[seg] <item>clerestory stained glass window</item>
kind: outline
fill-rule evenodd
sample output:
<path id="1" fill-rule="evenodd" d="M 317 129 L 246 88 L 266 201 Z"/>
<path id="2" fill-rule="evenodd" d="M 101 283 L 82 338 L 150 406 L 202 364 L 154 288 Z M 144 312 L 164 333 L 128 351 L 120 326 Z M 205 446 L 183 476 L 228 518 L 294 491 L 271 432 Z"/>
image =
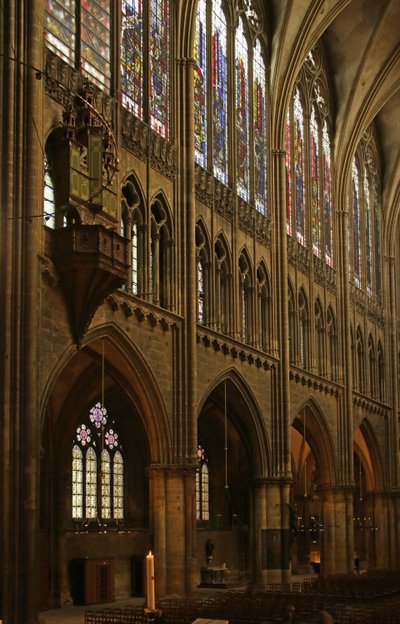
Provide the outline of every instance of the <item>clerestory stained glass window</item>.
<path id="1" fill-rule="evenodd" d="M 100 518 L 108 520 L 123 518 L 123 481 L 124 477 L 122 453 L 120 447 L 118 433 L 112 428 L 108 427 L 108 416 L 106 408 L 98 402 L 90 410 L 87 423 L 82 423 L 76 430 L 72 448 L 72 519 L 77 520 Z"/>
<path id="2" fill-rule="evenodd" d="M 93 0 L 89 2 L 84 0 L 46 0 L 44 20 L 45 38 L 47 47 L 71 66 L 75 67 L 77 62 L 82 68 L 83 73 L 94 83 L 101 88 L 109 88 L 111 75 L 111 27 L 110 0 Z"/>
<path id="3" fill-rule="evenodd" d="M 199 0 L 197 9 L 195 39 L 194 44 L 194 52 L 196 63 L 194 71 L 194 139 L 195 159 L 198 164 L 204 168 L 207 168 L 207 56 L 206 52 L 207 48 L 206 15 L 206 0 Z"/>
<path id="4" fill-rule="evenodd" d="M 212 98 L 213 120 L 213 167 L 214 175 L 222 182 L 226 185 L 228 178 L 228 137 L 227 114 L 227 30 L 225 16 L 220 2 L 213 2 L 212 17 L 211 72 Z"/>
<path id="5" fill-rule="evenodd" d="M 360 214 L 359 183 L 359 172 L 355 160 L 353 160 L 352 169 L 352 210 L 353 232 L 353 264 L 354 282 L 357 287 L 361 288 L 361 229 Z"/>
<path id="6" fill-rule="evenodd" d="M 144 30 L 143 17 L 143 0 L 122 0 L 121 5 L 121 55 L 120 59 L 121 67 L 121 97 L 122 105 L 137 116 L 138 118 L 143 119 L 143 34 Z"/>
<path id="7" fill-rule="evenodd" d="M 46 45 L 50 49 L 67 63 L 74 66 L 75 62 L 76 35 L 75 0 L 46 0 L 45 5 L 45 13 L 44 20 Z"/>
<path id="8" fill-rule="evenodd" d="M 311 210 L 312 232 L 312 242 L 313 252 L 316 256 L 321 257 L 321 233 L 320 229 L 321 225 L 321 221 L 319 195 L 319 185 L 320 181 L 319 166 L 319 129 L 315 111 L 315 107 L 313 107 L 311 112 L 310 125 L 310 167 L 311 189 Z"/>
<path id="9" fill-rule="evenodd" d="M 97 84 L 101 87 L 110 87 L 111 68 L 110 63 L 110 33 L 111 29 L 110 20 L 110 4 L 109 0 L 92 0 L 89 2 L 82 0 L 81 5 L 81 62 L 83 71 Z"/>
<path id="10" fill-rule="evenodd" d="M 373 273 L 372 240 L 372 222 L 371 215 L 370 192 L 370 185 L 366 171 L 364 171 L 363 189 L 364 211 L 364 215 L 366 234 L 366 259 L 365 257 L 366 265 L 366 281 L 367 293 L 371 296 L 373 286 L 372 282 L 373 278 Z"/>
<path id="11" fill-rule="evenodd" d="M 149 31 L 149 87 L 150 121 L 151 128 L 167 139 L 169 136 L 169 48 L 170 42 L 169 38 L 170 34 L 169 19 L 169 0 L 150 0 Z"/>
<path id="12" fill-rule="evenodd" d="M 291 130 L 290 107 L 287 112 L 286 126 L 285 131 L 285 154 L 286 176 L 286 190 L 287 212 L 287 234 L 292 236 L 292 193 L 291 170 L 292 172 L 291 161 L 292 156 L 291 149 Z"/>
<path id="13" fill-rule="evenodd" d="M 323 124 L 322 137 L 323 173 L 323 206 L 324 228 L 325 261 L 329 266 L 333 266 L 333 223 L 332 208 L 331 185 L 331 160 L 329 136 L 326 119 Z"/>
<path id="14" fill-rule="evenodd" d="M 253 64 L 253 117 L 254 139 L 254 175 L 255 179 L 254 188 L 254 197 L 256 210 L 266 215 L 267 205 L 267 190 L 266 177 L 267 157 L 266 134 L 266 96 L 265 65 L 262 55 L 260 42 L 257 38 L 254 49 Z"/>
<path id="15" fill-rule="evenodd" d="M 294 100 L 294 118 L 293 122 L 294 144 L 294 164 L 295 186 L 295 199 L 294 203 L 295 207 L 296 233 L 296 237 L 299 243 L 305 246 L 305 215 L 304 192 L 304 123 L 303 108 L 301 102 L 299 90 L 296 89 Z"/>
<path id="16" fill-rule="evenodd" d="M 236 86 L 235 90 L 236 104 L 236 120 L 237 164 L 236 174 L 237 192 L 239 196 L 248 201 L 249 197 L 249 132 L 248 81 L 248 47 L 243 28 L 243 22 L 240 18 L 236 31 L 235 46 L 236 53 L 235 60 L 235 72 Z"/>

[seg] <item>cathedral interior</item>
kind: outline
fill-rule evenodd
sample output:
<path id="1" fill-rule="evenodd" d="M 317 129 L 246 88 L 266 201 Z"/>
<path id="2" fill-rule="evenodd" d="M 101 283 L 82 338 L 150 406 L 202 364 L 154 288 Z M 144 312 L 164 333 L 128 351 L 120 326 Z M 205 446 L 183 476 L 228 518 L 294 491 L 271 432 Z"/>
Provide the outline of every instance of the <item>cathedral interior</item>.
<path id="1" fill-rule="evenodd" d="M 289 581 L 293 575 L 353 573 L 355 556 L 361 572 L 400 569 L 400 462 L 399 439 L 400 295 L 399 249 L 400 163 L 400 3 L 396 0 L 3 0 L 0 4 L 1 273 L 5 281 L 0 300 L 1 468 L 1 567 L 0 616 L 5 624 L 37 624 L 40 611 L 68 605 L 146 594 L 146 567 L 150 551 L 154 559 L 156 596 L 190 596 L 200 584 L 258 587 Z"/>

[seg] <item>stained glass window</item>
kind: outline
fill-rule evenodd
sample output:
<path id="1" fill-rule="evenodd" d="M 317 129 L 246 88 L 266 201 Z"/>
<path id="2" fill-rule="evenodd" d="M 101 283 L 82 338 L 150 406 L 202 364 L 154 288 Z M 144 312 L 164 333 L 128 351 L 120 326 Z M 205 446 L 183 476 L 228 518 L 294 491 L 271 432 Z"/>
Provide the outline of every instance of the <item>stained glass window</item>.
<path id="1" fill-rule="evenodd" d="M 89 78 L 93 82 L 102 88 L 110 86 L 111 67 L 110 62 L 111 27 L 110 18 L 110 0 L 81 0 L 80 5 L 74 0 L 46 0 L 45 9 L 45 33 L 46 45 L 67 63 L 75 67 L 77 56 L 83 71 Z M 78 31 L 75 11 L 80 7 L 80 30 Z"/>
<path id="2" fill-rule="evenodd" d="M 199 0 L 198 4 L 196 20 L 196 27 L 194 45 L 194 52 L 196 63 L 194 71 L 194 139 L 195 159 L 198 164 L 204 168 L 207 168 L 207 64 L 206 47 L 207 43 L 206 30 L 206 0 Z"/>
<path id="3" fill-rule="evenodd" d="M 196 475 L 196 514 L 197 520 L 202 520 L 206 521 L 209 520 L 209 478 L 208 461 L 205 455 L 205 449 L 199 444 L 197 452 L 198 462 L 199 466 Z"/>
<path id="4" fill-rule="evenodd" d="M 197 319 L 201 324 L 204 320 L 204 300 L 205 296 L 204 285 L 204 267 L 200 259 L 197 264 L 198 272 L 197 270 L 198 281 L 197 279 L 198 285 L 198 300 Z"/>
<path id="5" fill-rule="evenodd" d="M 81 60 L 83 71 L 97 84 L 101 87 L 110 85 L 110 4 L 109 0 L 90 0 L 90 2 L 81 0 Z"/>
<path id="6" fill-rule="evenodd" d="M 285 133 L 285 154 L 286 176 L 286 190 L 287 212 L 287 234 L 292 236 L 292 194 L 291 171 L 291 132 L 290 111 L 288 108 L 287 115 Z"/>
<path id="7" fill-rule="evenodd" d="M 381 279 L 381 263 L 380 240 L 380 229 L 379 208 L 378 195 L 377 190 L 374 186 L 373 193 L 373 203 L 374 225 L 374 237 L 375 275 L 375 292 L 378 299 L 380 301 L 382 293 Z"/>
<path id="8" fill-rule="evenodd" d="M 95 518 L 97 515 L 97 459 L 96 454 L 93 448 L 89 447 L 86 453 L 86 466 L 85 475 L 86 479 L 85 486 L 86 493 L 85 502 L 86 518 Z"/>
<path id="9" fill-rule="evenodd" d="M 83 455 L 82 451 L 78 445 L 74 445 L 72 452 L 72 518 L 83 518 Z"/>
<path id="10" fill-rule="evenodd" d="M 333 224 L 332 209 L 331 186 L 331 166 L 330 143 L 326 119 L 323 125 L 322 135 L 323 169 L 323 205 L 324 227 L 325 262 L 331 267 L 333 264 Z"/>
<path id="11" fill-rule="evenodd" d="M 319 166 L 319 129 L 314 106 L 311 111 L 310 126 L 310 169 L 311 191 L 311 208 L 312 230 L 312 241 L 313 253 L 319 257 L 321 257 L 321 231 L 320 233 L 321 221 L 319 195 L 319 185 L 320 181 Z"/>
<path id="12" fill-rule="evenodd" d="M 88 424 L 84 423 L 77 427 L 72 450 L 72 518 L 77 519 L 91 519 L 100 517 L 107 520 L 123 518 L 123 462 L 122 453 L 118 450 L 119 444 L 119 435 L 113 428 L 106 428 L 108 418 L 107 411 L 99 401 L 89 411 Z"/>
<path id="13" fill-rule="evenodd" d="M 76 32 L 75 5 L 75 0 L 46 0 L 45 5 L 45 13 L 44 17 L 45 23 L 45 38 L 47 47 L 60 57 L 67 63 L 73 66 L 75 62 Z"/>
<path id="14" fill-rule="evenodd" d="M 121 73 L 121 91 L 122 105 L 141 119 L 143 118 L 143 34 L 144 30 L 143 25 L 143 0 L 122 0 L 121 5 L 121 49 L 120 53 Z"/>
<path id="15" fill-rule="evenodd" d="M 235 91 L 236 103 L 236 126 L 237 160 L 236 175 L 237 191 L 239 196 L 248 201 L 249 197 L 249 122 L 248 91 L 248 47 L 243 28 L 243 22 L 240 18 L 236 31 L 235 46 L 236 46 L 235 69 L 236 87 Z"/>
<path id="16" fill-rule="evenodd" d="M 266 166 L 267 149 L 266 144 L 266 97 L 265 66 L 261 51 L 261 45 L 259 40 L 257 39 L 254 49 L 253 62 L 253 118 L 254 140 L 254 165 L 255 183 L 254 194 L 255 206 L 258 211 L 264 214 L 266 213 L 267 203 Z"/>
<path id="17" fill-rule="evenodd" d="M 123 457 L 120 451 L 116 451 L 114 455 L 113 468 L 113 497 L 114 517 L 119 520 L 123 518 L 123 502 L 124 498 L 123 495 L 124 473 Z"/>
<path id="18" fill-rule="evenodd" d="M 150 122 L 151 128 L 167 139 L 169 136 L 169 47 L 170 43 L 169 38 L 170 31 L 169 24 L 169 0 L 150 0 L 149 31 L 149 91 L 150 113 Z"/>
<path id="19" fill-rule="evenodd" d="M 359 188 L 359 175 L 357 166 L 354 159 L 352 166 L 352 209 L 353 231 L 353 264 L 354 282 L 357 287 L 361 288 L 361 234 L 360 211 Z"/>
<path id="20" fill-rule="evenodd" d="M 371 216 L 370 193 L 370 186 L 366 170 L 364 170 L 363 188 L 364 210 L 364 214 L 366 233 L 366 256 L 365 260 L 366 264 L 366 282 L 367 292 L 370 296 L 372 292 L 373 266 L 372 249 L 372 227 Z"/>
<path id="21" fill-rule="evenodd" d="M 294 119 L 293 123 L 294 141 L 294 164 L 295 186 L 295 200 L 296 238 L 303 246 L 305 243 L 305 217 L 304 194 L 304 125 L 303 110 L 298 89 L 297 88 L 294 98 Z"/>
<path id="22" fill-rule="evenodd" d="M 108 451 L 104 449 L 101 454 L 101 514 L 102 518 L 107 519 L 111 518 L 111 468 L 110 455 Z"/>
<path id="23" fill-rule="evenodd" d="M 49 164 L 47 156 L 45 154 L 44 159 L 44 224 L 51 228 L 55 228 L 55 198 L 53 181 L 52 180 L 49 169 Z"/>
<path id="24" fill-rule="evenodd" d="M 211 73 L 212 94 L 213 116 L 213 167 L 214 175 L 221 181 L 226 184 L 228 177 L 227 157 L 228 153 L 227 103 L 227 32 L 226 23 L 223 10 L 220 2 L 215 1 L 213 5 L 212 18 Z"/>
<path id="25" fill-rule="evenodd" d="M 132 273 L 132 290 L 133 294 L 138 294 L 138 224 L 134 221 L 132 225 L 131 244 L 131 249 L 132 265 L 131 269 Z"/>

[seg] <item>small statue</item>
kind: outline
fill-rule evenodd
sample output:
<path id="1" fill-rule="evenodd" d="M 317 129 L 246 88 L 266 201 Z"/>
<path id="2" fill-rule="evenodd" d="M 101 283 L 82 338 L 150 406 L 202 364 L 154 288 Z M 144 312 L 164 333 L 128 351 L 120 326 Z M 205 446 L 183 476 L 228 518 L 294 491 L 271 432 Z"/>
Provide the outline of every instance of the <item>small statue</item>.
<path id="1" fill-rule="evenodd" d="M 214 548 L 214 545 L 210 539 L 207 539 L 207 540 L 205 544 L 205 549 L 206 561 L 207 565 L 211 562 Z"/>

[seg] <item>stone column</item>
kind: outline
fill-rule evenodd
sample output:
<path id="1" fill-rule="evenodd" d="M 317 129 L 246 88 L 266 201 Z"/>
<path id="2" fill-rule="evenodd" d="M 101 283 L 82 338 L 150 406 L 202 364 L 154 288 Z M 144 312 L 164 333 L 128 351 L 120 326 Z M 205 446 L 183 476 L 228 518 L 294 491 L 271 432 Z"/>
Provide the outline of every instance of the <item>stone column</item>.
<path id="1" fill-rule="evenodd" d="M 353 564 L 354 542 L 352 500 L 352 488 L 334 487 L 327 486 L 322 488 L 323 504 L 323 525 L 324 529 L 321 547 L 321 571 L 323 575 L 338 573 L 346 573 L 352 570 Z"/>

